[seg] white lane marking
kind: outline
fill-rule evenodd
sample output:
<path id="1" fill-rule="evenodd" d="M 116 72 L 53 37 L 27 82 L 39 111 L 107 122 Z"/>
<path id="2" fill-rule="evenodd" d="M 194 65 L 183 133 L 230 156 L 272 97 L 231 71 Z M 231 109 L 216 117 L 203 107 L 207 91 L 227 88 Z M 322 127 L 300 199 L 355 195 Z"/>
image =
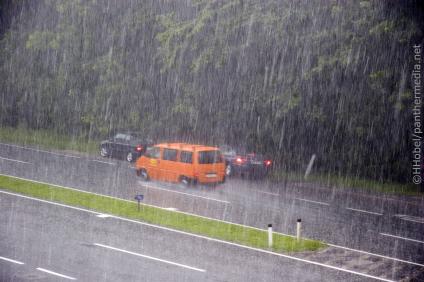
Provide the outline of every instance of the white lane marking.
<path id="1" fill-rule="evenodd" d="M 0 259 L 6 261 L 11 262 L 17 264 L 23 265 L 25 263 L 15 260 L 4 257 L 1 257 L 0 255 Z"/>
<path id="2" fill-rule="evenodd" d="M 397 217 L 402 220 L 407 221 L 418 223 L 424 224 L 424 219 L 423 217 L 419 217 L 406 215 L 397 214 L 393 216 Z"/>
<path id="3" fill-rule="evenodd" d="M 317 204 L 329 206 L 329 205 L 328 203 L 316 201 L 310 200 L 299 198 L 295 198 L 296 200 L 308 202 L 315 203 Z"/>
<path id="4" fill-rule="evenodd" d="M 261 193 L 274 196 L 280 196 L 280 194 L 270 192 L 258 190 L 259 189 L 252 189 L 255 191 L 259 193 Z"/>
<path id="5" fill-rule="evenodd" d="M 366 254 L 383 258 L 419 266 L 424 267 L 424 264 L 422 264 L 397 258 L 386 256 L 365 251 L 346 247 L 328 243 L 325 244 L 334 247 L 348 250 Z M 81 208 L 70 206 L 49 201 L 4 191 L 0 190 L 0 194 L 1 193 L 29 199 L 46 203 L 59 206 L 68 208 L 92 213 L 98 215 L 102 214 L 101 213 Z M 95 193 L 68 187 L 51 184 L 13 176 L 10 175 L 0 174 L 1 175 L 23 180 L 32 181 L 38 183 L 44 184 L 77 191 L 84 193 L 101 196 L 109 198 L 114 199 L 125 201 L 130 203 L 134 203 L 134 201 L 124 199 Z M 175 232 L 203 238 L 202 236 L 168 228 L 160 226 L 152 225 L 138 221 L 111 215 L 109 217 L 118 219 L 134 223 L 150 226 Z M 235 225 L 254 229 L 264 231 L 264 229 L 232 222 L 203 216 L 191 213 L 180 211 L 175 211 L 176 213 L 180 213 L 206 219 Z M 153 207 L 160 209 L 166 210 L 168 209 L 158 206 L 146 204 L 141 204 L 143 205 Z M 274 232 L 274 233 L 292 237 L 296 237 L 295 235 L 287 234 L 279 232 Z M 206 238 L 210 240 L 207 236 Z"/>
<path id="6" fill-rule="evenodd" d="M 224 200 L 220 200 L 218 199 L 201 196 L 189 193 L 186 193 L 172 190 L 161 188 L 160 188 L 153 186 L 144 184 L 139 182 L 142 186 L 147 188 L 152 189 L 160 190 L 173 193 L 181 194 L 189 196 L 194 197 L 200 198 L 208 200 L 220 202 L 224 203 L 229 204 L 230 202 Z"/>
<path id="7" fill-rule="evenodd" d="M 178 211 L 178 209 L 177 208 L 169 207 L 168 208 L 164 208 L 165 210 L 172 211 Z"/>
<path id="8" fill-rule="evenodd" d="M 383 278 L 377 277 L 362 273 L 341 268 L 316 262 L 287 255 L 285 255 L 251 247 L 246 246 L 221 240 L 178 230 L 156 225 L 129 219 L 111 215 L 110 217 L 116 219 L 129 222 L 151 227 L 172 232 L 203 239 L 207 240 L 235 246 L 247 249 L 269 254 L 299 261 L 328 268 L 372 278 L 383 281 L 393 282 L 389 280 Z M 3 193 L 15 196 L 29 199 L 33 200 L 47 203 L 55 205 L 56 203 L 17 194 L 6 192 L 0 190 L 0 193 Z M 94 214 L 100 214 L 90 210 L 59 204 L 61 206 L 76 210 L 83 211 Z M 377 255 L 378 256 L 416 265 L 423 266 L 423 265 L 417 263 L 405 261 L 393 258 Z M 362 251 L 358 251 L 360 252 L 369 254 L 373 255 L 374 254 Z M 354 249 L 344 248 L 346 247 L 340 247 L 342 248 L 355 251 Z M 336 245 L 327 244 L 330 246 L 339 247 Z M 245 226 L 250 228 L 259 229 L 253 227 Z M 275 232 L 279 234 L 286 235 L 281 233 Z M 295 236 L 289 235 L 287 235 L 293 237 Z"/>
<path id="9" fill-rule="evenodd" d="M 65 275 L 51 271 L 40 267 L 39 267 L 35 269 L 37 269 L 37 270 L 53 275 L 57 276 L 71 280 L 76 280 L 76 278 Z"/>
<path id="10" fill-rule="evenodd" d="M 364 213 L 371 214 L 375 215 L 382 216 L 383 214 L 375 212 L 368 211 L 359 209 L 357 209 L 346 207 L 346 209 L 359 212 Z"/>
<path id="11" fill-rule="evenodd" d="M 111 216 L 107 214 L 100 214 L 96 216 L 100 218 L 106 218 Z"/>
<path id="12" fill-rule="evenodd" d="M 1 157 L 0 158 L 1 159 L 3 160 L 17 162 L 27 164 L 31 164 L 30 162 L 20 161 L 21 160 L 12 159 Z"/>
<path id="13" fill-rule="evenodd" d="M 380 233 L 380 235 L 385 236 L 391 237 L 404 240 L 415 242 L 419 243 L 424 244 L 424 241 L 422 241 L 414 239 L 403 237 L 398 236 L 390 234 L 384 233 Z"/>
<path id="14" fill-rule="evenodd" d="M 0 145 L 3 145 L 11 147 L 19 148 L 33 151 L 38 152 L 46 153 L 55 155 L 60 156 L 74 158 L 80 158 L 82 157 L 70 155 L 57 153 L 44 150 L 37 149 L 21 146 L 9 144 L 4 143 L 0 143 Z"/>
<path id="15" fill-rule="evenodd" d="M 169 264 L 177 266 L 184 268 L 201 272 L 206 272 L 206 270 L 178 263 L 153 257 L 151 256 L 141 254 L 125 250 L 114 247 L 96 243 L 94 243 L 94 245 L 105 248 L 121 252 L 137 256 L 153 260 Z"/>
<path id="16" fill-rule="evenodd" d="M 112 165 L 116 165 L 116 163 L 103 161 L 98 160 L 94 160 L 92 159 L 88 161 L 96 162 L 104 164 Z"/>

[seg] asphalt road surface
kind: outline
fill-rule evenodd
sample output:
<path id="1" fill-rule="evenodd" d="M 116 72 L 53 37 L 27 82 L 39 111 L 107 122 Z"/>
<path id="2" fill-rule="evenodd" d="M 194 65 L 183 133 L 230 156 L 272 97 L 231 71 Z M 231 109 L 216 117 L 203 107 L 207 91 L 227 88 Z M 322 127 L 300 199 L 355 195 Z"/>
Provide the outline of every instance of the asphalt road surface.
<path id="1" fill-rule="evenodd" d="M 0 144 L 0 173 L 89 191 L 132 200 L 135 194 L 144 194 L 146 203 L 218 219 L 265 229 L 268 223 L 272 223 L 276 231 L 294 235 L 296 219 L 302 218 L 304 237 L 321 240 L 342 247 L 358 250 L 367 256 L 378 255 L 385 256 L 395 264 L 402 260 L 419 267 L 424 263 L 424 204 L 422 198 L 387 196 L 349 189 L 343 190 L 302 183 L 273 183 L 232 179 L 217 187 L 201 186 L 187 188 L 177 184 L 139 181 L 129 163 L 122 161 L 62 152 L 51 152 L 12 145 Z M 278 277 L 287 277 L 286 281 L 363 281 L 369 278 L 313 265 L 284 259 L 267 254 L 251 254 L 246 250 L 228 251 L 231 247 L 209 242 L 200 242 L 203 252 L 216 254 L 220 259 L 205 258 L 206 263 L 197 267 L 204 269 L 221 269 L 218 276 L 203 273 L 177 274 L 173 272 L 159 271 L 158 281 L 168 280 L 189 281 L 193 280 L 236 281 L 283 281 Z M 40 223 L 43 228 L 58 228 L 64 232 L 51 234 L 58 242 L 80 240 L 87 243 L 68 247 L 88 254 L 72 259 L 72 266 L 78 270 L 69 273 L 81 273 L 82 281 L 87 281 L 100 273 L 105 281 L 123 281 L 126 274 L 132 280 L 138 272 L 110 261 L 100 261 L 97 266 L 94 253 L 115 252 L 121 257 L 124 253 L 100 247 L 93 247 L 91 242 L 77 236 L 91 236 L 102 244 L 138 253 L 141 249 L 132 243 L 128 236 L 141 236 L 135 230 L 134 224 L 119 223 L 120 229 L 109 225 L 112 218 L 100 219 L 91 215 L 71 215 L 60 213 L 55 217 L 52 207 L 45 207 L 48 226 Z M 2 238 L 0 256 L 10 255 L 10 247 L 18 245 L 40 245 L 41 247 L 29 247 L 28 259 L 38 261 L 49 256 L 41 246 L 48 244 L 56 244 L 54 238 L 33 236 L 17 237 L 22 231 L 11 228 L 20 220 L 29 221 L 35 215 L 16 204 L 13 215 L 4 216 L 3 210 L 1 226 L 7 225 L 11 233 Z M 175 259 L 196 266 L 203 259 L 197 259 L 191 264 L 190 255 L 197 247 L 193 245 L 194 240 L 156 231 L 155 239 L 147 237 L 143 246 L 147 248 L 147 243 L 160 239 L 163 245 L 168 237 L 178 252 L 171 249 L 167 251 L 175 255 Z M 2 277 L 7 277 L 18 268 L 27 269 L 28 263 L 22 265 L 0 260 L 0 265 L 3 270 Z M 150 281 L 155 279 L 156 270 L 146 267 L 140 272 L 146 272 Z M 252 261 L 259 265 L 265 264 L 264 269 L 250 265 L 240 258 L 253 256 Z M 127 265 L 137 264 L 141 258 L 133 254 Z M 1 194 L 1 205 L 15 202 Z M 26 260 L 26 255 L 19 253 L 19 258 L 12 254 L 11 259 Z M 82 271 L 84 265 L 89 265 L 98 271 Z M 70 259 L 64 257 L 62 262 L 58 259 L 50 260 L 61 265 Z M 41 270 L 35 270 L 37 275 L 51 275 Z M 98 233 L 115 239 L 96 238 Z M 72 216 L 69 229 L 65 223 Z M 227 267 L 214 265 L 223 261 Z M 241 257 L 233 258 L 240 252 L 244 253 Z M 165 275 L 170 275 L 176 279 L 167 279 Z M 94 229 L 99 224 L 105 229 Z M 42 222 L 42 216 L 33 220 Z M 37 244 L 31 244 L 31 240 L 37 240 Z M 255 271 L 245 269 L 244 264 Z M 235 261 L 231 268 L 227 265 Z M 280 273 L 279 266 L 285 271 Z M 76 211 L 65 211 L 72 214 Z"/>

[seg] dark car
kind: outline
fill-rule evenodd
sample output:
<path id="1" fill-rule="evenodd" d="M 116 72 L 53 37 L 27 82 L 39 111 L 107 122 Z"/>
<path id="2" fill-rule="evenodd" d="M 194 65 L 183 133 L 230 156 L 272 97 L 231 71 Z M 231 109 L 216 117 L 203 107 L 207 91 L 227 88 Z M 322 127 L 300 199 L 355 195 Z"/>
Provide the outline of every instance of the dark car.
<path id="1" fill-rule="evenodd" d="M 272 160 L 264 158 L 261 154 L 252 153 L 248 153 L 244 150 L 236 150 L 229 146 L 221 146 L 220 149 L 225 160 L 226 166 L 225 172 L 227 176 L 233 176 L 235 175 L 243 177 L 247 177 L 253 179 L 261 179 L 265 177 L 268 173 L 272 166 Z"/>
<path id="2" fill-rule="evenodd" d="M 147 147 L 153 143 L 149 140 L 141 140 L 136 134 L 132 133 L 117 133 L 114 137 L 107 140 L 101 142 L 100 147 L 100 152 L 101 156 L 105 157 L 109 157 L 124 158 L 129 162 L 133 162 L 144 153 Z"/>

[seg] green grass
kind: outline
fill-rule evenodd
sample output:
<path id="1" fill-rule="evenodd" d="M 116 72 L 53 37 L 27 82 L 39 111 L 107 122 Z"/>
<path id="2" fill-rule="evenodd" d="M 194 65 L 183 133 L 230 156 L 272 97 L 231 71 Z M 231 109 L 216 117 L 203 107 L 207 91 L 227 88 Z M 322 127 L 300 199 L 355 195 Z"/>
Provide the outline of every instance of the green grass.
<path id="1" fill-rule="evenodd" d="M 88 140 L 79 136 L 74 137 L 57 134 L 49 130 L 34 130 L 21 127 L 14 128 L 10 127 L 0 127 L 0 141 L 3 142 L 24 145 L 29 145 L 47 149 L 69 150 L 82 152 L 85 153 L 94 153 L 98 152 L 99 142 L 95 140 Z"/>
<path id="2" fill-rule="evenodd" d="M 409 196 L 424 195 L 420 191 L 420 187 L 411 183 L 405 183 L 383 182 L 368 179 L 353 177 L 328 174 L 311 174 L 305 181 L 304 174 L 291 172 L 280 171 L 276 170 L 270 176 L 271 179 L 277 181 L 305 182 L 310 183 L 317 183 L 334 187 L 343 189 L 344 188 L 354 188 L 390 194 L 409 195 Z"/>
<path id="3" fill-rule="evenodd" d="M 88 209 L 99 212 L 141 221 L 218 239 L 252 247 L 269 250 L 267 240 L 267 231 L 224 222 L 166 210 L 146 205 L 142 205 L 142 209 L 138 212 L 137 207 L 137 203 L 89 193 L 77 191 L 70 189 L 18 179 L 0 175 L 0 189 L 17 193 L 37 198 Z M 285 252 L 316 251 L 327 246 L 320 241 L 304 239 L 298 241 L 293 237 L 275 233 L 273 235 L 273 246 L 271 250 L 275 252 Z"/>

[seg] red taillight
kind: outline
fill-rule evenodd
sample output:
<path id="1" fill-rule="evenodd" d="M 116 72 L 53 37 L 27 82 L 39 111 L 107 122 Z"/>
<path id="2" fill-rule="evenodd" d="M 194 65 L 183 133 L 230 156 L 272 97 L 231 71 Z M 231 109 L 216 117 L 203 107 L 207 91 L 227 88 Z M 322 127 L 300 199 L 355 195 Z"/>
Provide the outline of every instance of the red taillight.
<path id="1" fill-rule="evenodd" d="M 243 163 L 243 159 L 239 157 L 236 159 L 236 163 L 241 164 Z"/>
<path id="2" fill-rule="evenodd" d="M 143 148 L 140 144 L 139 146 L 136 147 L 136 151 L 141 152 Z"/>
<path id="3" fill-rule="evenodd" d="M 270 161 L 272 160 L 266 160 L 265 163 L 266 166 L 270 166 L 272 162 Z"/>

